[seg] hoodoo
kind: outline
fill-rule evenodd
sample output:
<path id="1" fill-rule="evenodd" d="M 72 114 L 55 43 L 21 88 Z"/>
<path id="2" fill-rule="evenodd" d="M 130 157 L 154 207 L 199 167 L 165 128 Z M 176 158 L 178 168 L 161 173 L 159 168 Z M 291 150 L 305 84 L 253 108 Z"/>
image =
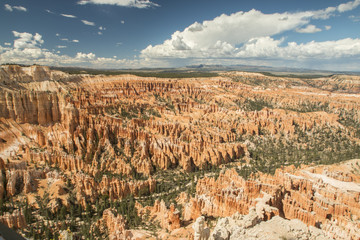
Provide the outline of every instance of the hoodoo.
<path id="1" fill-rule="evenodd" d="M 22 67 L 14 64 L 0 67 L 0 221 L 28 238 L 43 239 L 71 236 L 75 239 L 313 239 L 360 239 L 360 140 L 359 127 L 360 100 L 358 92 L 360 77 L 341 75 L 317 78 L 280 77 L 246 72 L 228 72 L 214 73 L 212 77 L 170 78 L 143 77 L 127 74 L 111 75 L 71 74 L 40 66 Z"/>

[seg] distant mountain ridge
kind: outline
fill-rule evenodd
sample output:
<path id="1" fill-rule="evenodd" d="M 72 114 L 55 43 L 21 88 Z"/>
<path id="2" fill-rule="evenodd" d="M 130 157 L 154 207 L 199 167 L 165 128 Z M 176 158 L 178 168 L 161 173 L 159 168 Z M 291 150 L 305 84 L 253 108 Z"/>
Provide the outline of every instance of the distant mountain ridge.
<path id="1" fill-rule="evenodd" d="M 144 72 L 165 72 L 169 73 L 190 72 L 213 72 L 236 71 L 255 72 L 264 73 L 268 73 L 281 76 L 292 75 L 290 74 L 299 75 L 310 75 L 327 76 L 335 74 L 360 75 L 360 71 L 341 71 L 321 70 L 302 68 L 280 67 L 261 66 L 247 65 L 221 65 L 217 64 L 213 65 L 203 64 L 199 64 L 197 65 L 190 65 L 182 67 L 172 68 L 123 68 L 113 69 L 97 68 L 75 67 L 70 66 L 68 67 L 50 66 L 50 70 L 51 69 L 74 73 L 78 73 L 101 74 L 102 72 L 107 73 L 115 74 L 117 73 L 121 74 L 125 73 Z"/>

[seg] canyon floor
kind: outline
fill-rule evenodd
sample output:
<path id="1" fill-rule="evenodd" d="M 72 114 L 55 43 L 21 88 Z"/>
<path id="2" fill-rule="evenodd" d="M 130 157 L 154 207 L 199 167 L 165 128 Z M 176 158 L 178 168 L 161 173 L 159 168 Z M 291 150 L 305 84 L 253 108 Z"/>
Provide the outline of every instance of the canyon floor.
<path id="1" fill-rule="evenodd" d="M 72 74 L 42 66 L 2 65 L 0 72 L 0 221 L 29 239 L 143 239 L 360 239 L 360 77 L 353 75 L 335 75 L 319 77 L 303 76 L 276 76 L 247 72 L 219 72 L 205 75 L 188 73 L 186 78 L 139 76 L 127 74 L 116 75 L 96 74 Z"/>

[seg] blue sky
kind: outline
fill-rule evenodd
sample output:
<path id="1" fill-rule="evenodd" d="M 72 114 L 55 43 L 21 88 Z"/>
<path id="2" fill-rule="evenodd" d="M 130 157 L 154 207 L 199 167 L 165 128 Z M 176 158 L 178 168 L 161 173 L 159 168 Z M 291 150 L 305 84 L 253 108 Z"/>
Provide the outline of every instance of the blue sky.
<path id="1" fill-rule="evenodd" d="M 176 67 L 197 64 L 214 64 L 233 65 L 237 64 L 298 67 L 319 69 L 360 71 L 360 1 L 320 0 L 307 1 L 261 0 L 246 1 L 236 0 L 83 0 L 68 0 L 64 1 L 52 0 L 0 0 L 0 25 L 2 32 L 0 36 L 0 63 L 12 62 L 30 64 L 34 63 L 59 66 L 80 66 L 100 68 Z"/>

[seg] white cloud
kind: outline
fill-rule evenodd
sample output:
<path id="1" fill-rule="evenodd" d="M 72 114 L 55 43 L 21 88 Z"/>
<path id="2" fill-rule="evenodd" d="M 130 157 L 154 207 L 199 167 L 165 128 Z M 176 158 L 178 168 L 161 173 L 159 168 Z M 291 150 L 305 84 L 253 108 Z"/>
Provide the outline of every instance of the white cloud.
<path id="1" fill-rule="evenodd" d="M 354 22 L 359 22 L 360 20 L 360 16 L 350 15 L 349 18 Z"/>
<path id="2" fill-rule="evenodd" d="M 5 42 L 4 45 L 9 46 L 11 46 L 11 43 Z"/>
<path id="3" fill-rule="evenodd" d="M 284 47 L 279 46 L 283 43 L 283 39 L 279 40 L 275 40 L 269 37 L 263 37 L 261 38 L 253 39 L 248 42 L 238 50 L 235 56 L 245 58 L 264 58 L 292 60 L 301 59 L 329 59 L 349 57 L 355 57 L 360 58 L 360 39 L 354 39 L 348 38 L 335 41 L 331 41 L 317 42 L 313 41 L 306 43 L 298 44 L 294 42 L 290 42 Z"/>
<path id="4" fill-rule="evenodd" d="M 69 42 L 77 43 L 80 41 L 76 39 L 72 40 L 69 40 L 69 38 L 58 38 L 62 41 Z M 55 34 L 57 35 L 55 36 L 60 37 L 60 34 L 58 33 Z"/>
<path id="5" fill-rule="evenodd" d="M 323 31 L 319 28 L 318 28 L 314 25 L 308 24 L 310 25 L 305 26 L 307 27 L 302 28 L 298 28 L 297 27 L 296 32 L 301 33 L 314 33 Z"/>
<path id="6" fill-rule="evenodd" d="M 21 6 L 13 6 L 13 8 L 19 11 L 23 11 L 26 12 L 27 10 L 25 7 Z"/>
<path id="7" fill-rule="evenodd" d="M 312 12 L 314 13 L 313 19 L 320 19 L 324 20 L 330 18 L 332 16 L 334 16 L 337 9 L 336 7 L 327 7 L 326 9 L 322 9 L 317 11 Z"/>
<path id="8" fill-rule="evenodd" d="M 352 10 L 356 8 L 360 5 L 360 0 L 354 0 L 356 1 L 352 1 L 342 4 L 340 4 L 337 8 L 337 10 L 341 13 L 343 12 Z"/>
<path id="9" fill-rule="evenodd" d="M 123 20 L 122 19 L 121 24 L 125 24 L 125 21 Z"/>
<path id="10" fill-rule="evenodd" d="M 296 67 L 303 66 L 308 66 L 318 68 L 329 68 L 333 70 L 354 70 L 358 70 L 358 65 L 353 63 L 357 63 L 360 58 L 360 39 L 354 39 L 348 38 L 335 41 L 315 42 L 311 42 L 300 44 L 293 42 L 288 43 L 284 46 L 284 39 L 277 40 L 270 37 L 261 37 L 248 40 L 242 47 L 238 48 L 230 47 L 226 44 L 219 42 L 219 49 L 214 52 L 217 54 L 224 53 L 227 59 L 219 59 L 221 63 L 236 64 L 242 61 L 248 64 L 257 64 L 262 63 L 268 65 L 275 64 L 281 61 L 289 66 L 293 66 L 289 63 L 296 63 Z M 174 63 L 171 59 L 166 61 L 165 63 L 158 59 L 138 59 L 132 60 L 101 57 L 98 57 L 92 52 L 87 53 L 79 52 L 73 57 L 66 55 L 60 55 L 59 51 L 53 52 L 40 47 L 44 42 L 40 34 L 21 33 L 13 31 L 15 38 L 14 47 L 0 47 L 0 58 L 2 63 L 9 62 L 14 62 L 28 64 L 39 63 L 37 64 L 64 66 L 85 66 L 103 68 L 128 68 L 141 67 L 170 66 Z M 203 63 L 206 62 L 214 64 L 219 63 L 217 59 L 212 58 L 211 53 L 206 58 L 199 60 Z M 345 58 L 351 58 L 352 61 L 344 62 L 340 62 Z M 335 60 L 339 62 L 335 65 L 331 65 Z M 189 59 L 186 59 L 184 63 L 189 64 Z M 223 48 L 223 52 L 218 50 Z M 225 50 L 229 47 L 228 51 Z"/>
<path id="11" fill-rule="evenodd" d="M 117 41 L 116 46 L 119 46 L 123 44 L 122 42 L 118 42 Z"/>
<path id="12" fill-rule="evenodd" d="M 181 31 L 174 32 L 171 37 L 160 44 L 154 46 L 150 45 L 141 51 L 139 59 L 132 60 L 98 57 L 93 53 L 77 53 L 74 57 L 56 54 L 40 47 L 43 42 L 41 35 L 37 34 L 21 33 L 14 32 L 15 39 L 13 47 L 0 47 L 0 59 L 4 62 L 35 63 L 53 65 L 65 65 L 103 67 L 112 68 L 170 66 L 188 65 L 192 63 L 231 64 L 245 63 L 250 64 L 274 65 L 280 62 L 289 66 L 309 66 L 313 68 L 321 68 L 321 66 L 333 66 L 334 70 L 343 67 L 358 70 L 358 63 L 360 59 L 360 39 L 345 38 L 334 41 L 327 41 L 319 42 L 311 41 L 306 43 L 286 42 L 286 37 L 279 39 L 278 34 L 299 30 L 304 32 L 312 32 L 320 30 L 310 23 L 315 19 L 326 19 L 344 11 L 348 11 L 355 8 L 358 0 L 346 4 L 315 11 L 293 12 L 266 14 L 256 10 L 245 12 L 240 12 L 229 15 L 224 14 L 211 20 L 200 23 L 196 22 Z M 66 38 L 61 39 L 70 42 L 79 42 Z M 331 26 L 324 25 L 323 29 L 329 30 Z M 121 46 L 120 42 L 115 46 Z"/>
<path id="13" fill-rule="evenodd" d="M 39 44 L 43 44 L 45 42 L 42 40 L 42 36 L 40 34 L 36 33 L 34 37 L 33 37 L 35 41 L 39 43 Z"/>
<path id="14" fill-rule="evenodd" d="M 45 11 L 51 14 L 55 14 L 55 13 L 47 9 L 45 9 Z"/>
<path id="15" fill-rule="evenodd" d="M 4 5 L 5 9 L 6 10 L 12 12 L 13 11 L 12 7 L 8 4 L 6 4 Z"/>
<path id="16" fill-rule="evenodd" d="M 58 44 L 57 48 L 62 49 L 63 48 L 67 48 L 67 46 L 59 45 Z"/>
<path id="17" fill-rule="evenodd" d="M 35 35 L 25 32 L 21 33 L 13 30 L 13 34 L 17 39 L 14 40 L 13 48 L 8 48 L 5 52 L 0 55 L 2 60 L 2 61 L 6 61 L 8 59 L 22 59 L 29 60 L 43 57 L 45 53 L 44 53 L 40 47 L 44 42 L 41 35 L 37 33 Z"/>
<path id="18" fill-rule="evenodd" d="M 1 57 L 1 53 L 7 50 L 9 48 L 5 47 L 2 47 L 0 44 L 0 55 Z"/>
<path id="19" fill-rule="evenodd" d="M 78 18 L 76 16 L 68 14 L 60 14 L 61 16 L 69 18 Z"/>
<path id="20" fill-rule="evenodd" d="M 103 33 L 99 31 L 98 34 L 99 35 L 103 35 Z"/>
<path id="21" fill-rule="evenodd" d="M 81 20 L 85 25 L 94 26 L 96 25 L 94 24 L 96 23 L 92 22 L 85 20 Z"/>
<path id="22" fill-rule="evenodd" d="M 239 49 L 234 53 L 233 57 L 249 58 L 260 57 L 272 57 L 277 55 L 279 51 L 279 46 L 283 41 L 283 39 L 279 40 L 275 40 L 269 37 L 259 37 L 261 38 L 256 38 L 250 39 L 246 44 L 245 42 L 244 46 Z"/>
<path id="23" fill-rule="evenodd" d="M 38 45 L 40 45 L 44 43 L 44 42 L 41 35 L 37 33 L 34 35 L 24 32 L 25 33 L 20 33 L 16 31 L 13 31 L 13 35 L 18 38 L 14 42 L 14 47 L 15 49 L 28 48 L 34 48 Z"/>
<path id="24" fill-rule="evenodd" d="M 4 5 L 5 9 L 6 10 L 12 12 L 14 9 L 19 11 L 23 11 L 26 12 L 27 10 L 25 7 L 21 6 L 12 6 L 8 4 L 6 4 Z"/>
<path id="25" fill-rule="evenodd" d="M 85 53 L 79 52 L 73 57 L 66 55 L 60 55 L 60 51 L 56 50 L 51 51 L 40 47 L 44 42 L 41 35 L 37 33 L 33 34 L 25 32 L 21 33 L 14 31 L 13 32 L 15 38 L 14 43 L 14 47 L 4 47 L 0 46 L 0 63 L 13 62 L 25 64 L 33 64 L 35 63 L 44 65 L 63 66 L 82 66 L 102 68 L 130 68 L 135 66 L 140 67 L 151 66 L 155 61 L 148 62 L 142 61 L 147 65 L 142 65 L 139 60 L 133 60 L 98 57 L 93 53 Z M 64 48 L 60 44 L 57 48 Z"/>
<path id="26" fill-rule="evenodd" d="M 106 28 L 102 26 L 100 26 L 99 29 L 100 30 L 104 31 L 105 29 L 106 31 Z"/>
<path id="27" fill-rule="evenodd" d="M 81 0 L 77 3 L 81 5 L 88 4 L 108 5 L 115 5 L 125 7 L 145 8 L 154 7 L 159 7 L 159 5 L 150 1 L 151 0 Z"/>
<path id="28" fill-rule="evenodd" d="M 83 60 L 91 59 L 91 60 L 95 59 L 95 55 L 94 53 L 90 53 L 86 54 L 81 52 L 78 52 L 75 58 Z"/>
<path id="29" fill-rule="evenodd" d="M 277 40 L 273 36 L 290 31 L 296 31 L 302 33 L 315 33 L 323 30 L 310 23 L 315 19 L 326 19 L 345 9 L 345 7 L 340 5 L 316 11 L 308 11 L 291 13 L 287 12 L 283 13 L 265 14 L 256 10 L 235 13 L 230 15 L 221 15 L 211 20 L 200 23 L 196 22 L 181 31 L 174 32 L 169 39 L 158 45 L 150 45 L 141 51 L 140 56 L 142 60 L 170 63 L 179 66 L 191 63 L 230 64 L 262 64 L 271 66 L 280 63 L 285 66 L 291 62 L 297 67 L 305 66 L 315 68 L 325 62 L 330 66 L 337 68 L 347 66 L 339 64 L 344 62 L 351 63 L 358 62 L 360 58 L 360 39 L 347 38 L 334 41 L 327 41 L 319 42 L 311 41 L 307 43 L 286 42 L 286 37 Z M 356 1 L 348 3 L 353 9 L 357 6 Z M 325 25 L 324 30 L 330 30 L 331 26 Z M 355 69 L 359 69 L 354 64 L 350 65 Z"/>
<path id="30" fill-rule="evenodd" d="M 237 45 L 244 43 L 253 38 L 270 36 L 301 27 L 309 22 L 310 18 L 314 16 L 313 12 L 284 13 L 266 14 L 254 9 L 248 12 L 239 12 L 229 15 L 221 15 L 212 20 L 201 23 L 196 22 L 188 27 L 183 32 L 177 31 L 171 36 L 171 39 L 165 40 L 163 44 L 154 46 L 150 45 L 145 49 L 140 52 L 143 57 L 178 57 L 182 58 L 189 57 L 202 57 L 207 56 L 209 52 L 219 52 L 223 54 L 230 51 Z"/>
<path id="31" fill-rule="evenodd" d="M 283 13 L 265 14 L 254 9 L 247 12 L 239 12 L 229 15 L 223 14 L 211 20 L 200 23 L 196 22 L 192 24 L 183 30 L 174 32 L 171 37 L 160 44 L 154 46 L 150 45 L 141 51 L 140 57 L 143 59 L 165 59 L 169 61 L 171 59 L 216 59 L 239 58 L 252 56 L 256 57 L 259 48 L 264 56 L 275 57 L 280 50 L 279 43 L 286 44 L 283 40 L 274 40 L 272 36 L 293 30 L 302 33 L 311 33 L 323 31 L 321 29 L 309 23 L 314 19 L 326 19 L 345 9 L 345 5 L 340 5 L 336 7 L 330 7 L 315 11 L 308 11 L 291 13 L 287 12 Z M 333 55 L 336 56 L 350 56 L 347 51 L 345 55 L 345 48 L 335 48 L 341 53 Z M 324 53 L 323 55 L 315 51 L 306 51 L 306 57 L 312 53 L 316 56 L 328 56 Z M 347 6 L 356 7 L 359 0 L 345 4 Z M 306 48 L 304 45 L 299 46 L 304 52 Z M 286 49 L 295 51 L 296 49 L 288 47 Z M 330 25 L 324 28 L 329 30 Z M 317 45 L 314 42 L 311 46 Z"/>

